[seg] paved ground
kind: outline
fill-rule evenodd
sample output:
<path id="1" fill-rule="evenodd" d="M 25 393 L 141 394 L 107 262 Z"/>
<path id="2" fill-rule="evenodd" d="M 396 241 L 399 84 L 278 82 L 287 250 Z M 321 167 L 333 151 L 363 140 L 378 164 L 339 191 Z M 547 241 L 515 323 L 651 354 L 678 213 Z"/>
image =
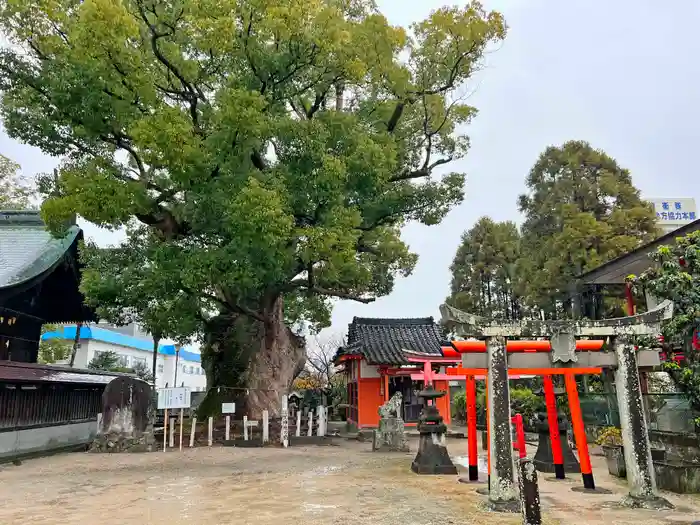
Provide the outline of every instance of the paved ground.
<path id="1" fill-rule="evenodd" d="M 370 444 L 342 441 L 339 447 L 314 447 L 290 449 L 268 449 L 200 448 L 178 452 L 131 455 L 66 454 L 26 461 L 20 466 L 0 466 L 0 524 L 65 525 L 201 525 L 253 524 L 260 525 L 326 524 L 419 525 L 467 524 L 512 525 L 521 523 L 520 516 L 486 513 L 483 506 L 484 498 L 475 493 L 476 486 L 457 483 L 454 476 L 434 477 L 413 475 L 409 470 L 413 454 L 386 455 L 370 453 Z M 543 480 L 541 488 L 547 523 L 614 524 L 654 525 L 667 524 L 688 524 L 700 519 L 700 499 L 670 497 L 680 510 L 666 513 L 622 510 L 612 505 L 624 495 L 624 487 L 601 475 L 604 469 L 601 458 L 594 458 L 598 484 L 615 490 L 617 494 L 597 496 L 574 493 L 569 489 L 579 481 L 556 483 Z M 450 450 L 456 457 L 466 451 L 466 440 L 450 440 Z"/>

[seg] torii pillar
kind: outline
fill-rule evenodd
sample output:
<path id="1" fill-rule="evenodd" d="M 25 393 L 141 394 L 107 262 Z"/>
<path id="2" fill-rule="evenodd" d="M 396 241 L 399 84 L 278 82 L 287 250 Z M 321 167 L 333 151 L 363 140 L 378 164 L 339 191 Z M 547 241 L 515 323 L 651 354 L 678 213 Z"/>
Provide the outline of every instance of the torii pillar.
<path id="1" fill-rule="evenodd" d="M 627 336 L 611 337 L 611 342 L 616 354 L 618 365 L 615 375 L 615 379 L 623 445 L 629 490 L 629 495 L 623 500 L 622 505 L 638 508 L 665 509 L 673 508 L 672 504 L 658 494 L 651 454 L 651 449 L 644 407 L 637 357 L 637 350 Z"/>
<path id="2" fill-rule="evenodd" d="M 493 510 L 511 512 L 519 511 L 518 491 L 514 475 L 512 443 L 509 387 L 507 351 L 505 338 L 501 336 L 491 336 L 486 338 L 487 360 L 488 364 L 487 401 L 489 417 L 487 422 L 489 426 L 490 478 L 489 503 Z"/>

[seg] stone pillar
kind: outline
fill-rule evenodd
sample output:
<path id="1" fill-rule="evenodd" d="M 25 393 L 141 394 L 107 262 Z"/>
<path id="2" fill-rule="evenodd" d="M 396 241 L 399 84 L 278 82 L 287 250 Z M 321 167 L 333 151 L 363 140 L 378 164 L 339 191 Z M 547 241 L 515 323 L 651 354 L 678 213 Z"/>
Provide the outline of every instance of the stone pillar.
<path id="1" fill-rule="evenodd" d="M 281 402 L 281 432 L 280 441 L 283 447 L 287 449 L 289 442 L 289 419 L 288 396 L 283 394 Z"/>
<path id="2" fill-rule="evenodd" d="M 269 412 L 266 410 L 262 410 L 262 443 L 264 444 L 269 442 Z"/>
<path id="3" fill-rule="evenodd" d="M 616 354 L 618 366 L 615 378 L 628 485 L 630 489 L 629 495 L 623 500 L 622 504 L 634 507 L 655 508 L 672 508 L 672 505 L 658 494 L 651 454 L 651 450 L 638 370 L 636 350 L 633 343 L 625 337 L 614 337 L 612 343 Z"/>
<path id="4" fill-rule="evenodd" d="M 511 427 L 510 404 L 506 341 L 504 337 L 487 337 L 486 342 L 488 361 L 488 394 L 487 398 L 489 418 L 487 422 L 489 429 L 490 453 L 491 457 L 489 501 L 493 510 L 510 511 L 518 512 L 518 496 L 515 484 Z"/>
<path id="5" fill-rule="evenodd" d="M 542 525 L 539 490 L 538 487 L 537 472 L 533 463 L 529 458 L 521 458 L 519 461 L 519 481 L 521 500 L 521 507 L 523 519 L 523 525 Z"/>

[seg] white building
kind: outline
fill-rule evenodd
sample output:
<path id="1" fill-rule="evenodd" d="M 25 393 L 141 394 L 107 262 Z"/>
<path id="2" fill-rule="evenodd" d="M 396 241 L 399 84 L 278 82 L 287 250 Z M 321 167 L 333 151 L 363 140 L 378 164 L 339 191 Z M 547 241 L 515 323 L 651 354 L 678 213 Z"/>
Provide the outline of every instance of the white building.
<path id="1" fill-rule="evenodd" d="M 118 327 L 104 323 L 81 326 L 79 344 L 74 363 L 75 368 L 87 368 L 91 360 L 101 352 L 114 352 L 121 358 L 123 367 L 133 367 L 138 363 L 143 363 L 151 370 L 153 355 L 153 339 L 135 325 Z M 182 348 L 178 350 L 173 344 L 160 344 L 158 350 L 156 373 L 156 388 L 176 385 L 189 387 L 194 392 L 206 390 L 206 377 L 201 365 L 201 354 Z M 41 337 L 47 339 L 58 338 L 73 342 L 76 334 L 76 325 L 61 326 L 62 331 L 46 333 Z"/>

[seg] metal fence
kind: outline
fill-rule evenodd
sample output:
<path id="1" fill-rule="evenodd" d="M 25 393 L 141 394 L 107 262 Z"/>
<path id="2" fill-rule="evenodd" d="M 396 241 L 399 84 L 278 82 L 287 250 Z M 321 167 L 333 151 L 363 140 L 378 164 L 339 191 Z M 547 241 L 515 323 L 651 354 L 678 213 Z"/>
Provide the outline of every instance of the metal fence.
<path id="1" fill-rule="evenodd" d="M 647 421 L 650 430 L 680 433 L 695 433 L 695 418 L 700 417 L 700 413 L 691 409 L 689 402 L 685 397 L 679 394 L 645 394 L 643 398 Z M 616 394 L 589 394 L 580 398 L 581 407 L 584 421 L 589 426 L 620 426 L 620 420 Z"/>

